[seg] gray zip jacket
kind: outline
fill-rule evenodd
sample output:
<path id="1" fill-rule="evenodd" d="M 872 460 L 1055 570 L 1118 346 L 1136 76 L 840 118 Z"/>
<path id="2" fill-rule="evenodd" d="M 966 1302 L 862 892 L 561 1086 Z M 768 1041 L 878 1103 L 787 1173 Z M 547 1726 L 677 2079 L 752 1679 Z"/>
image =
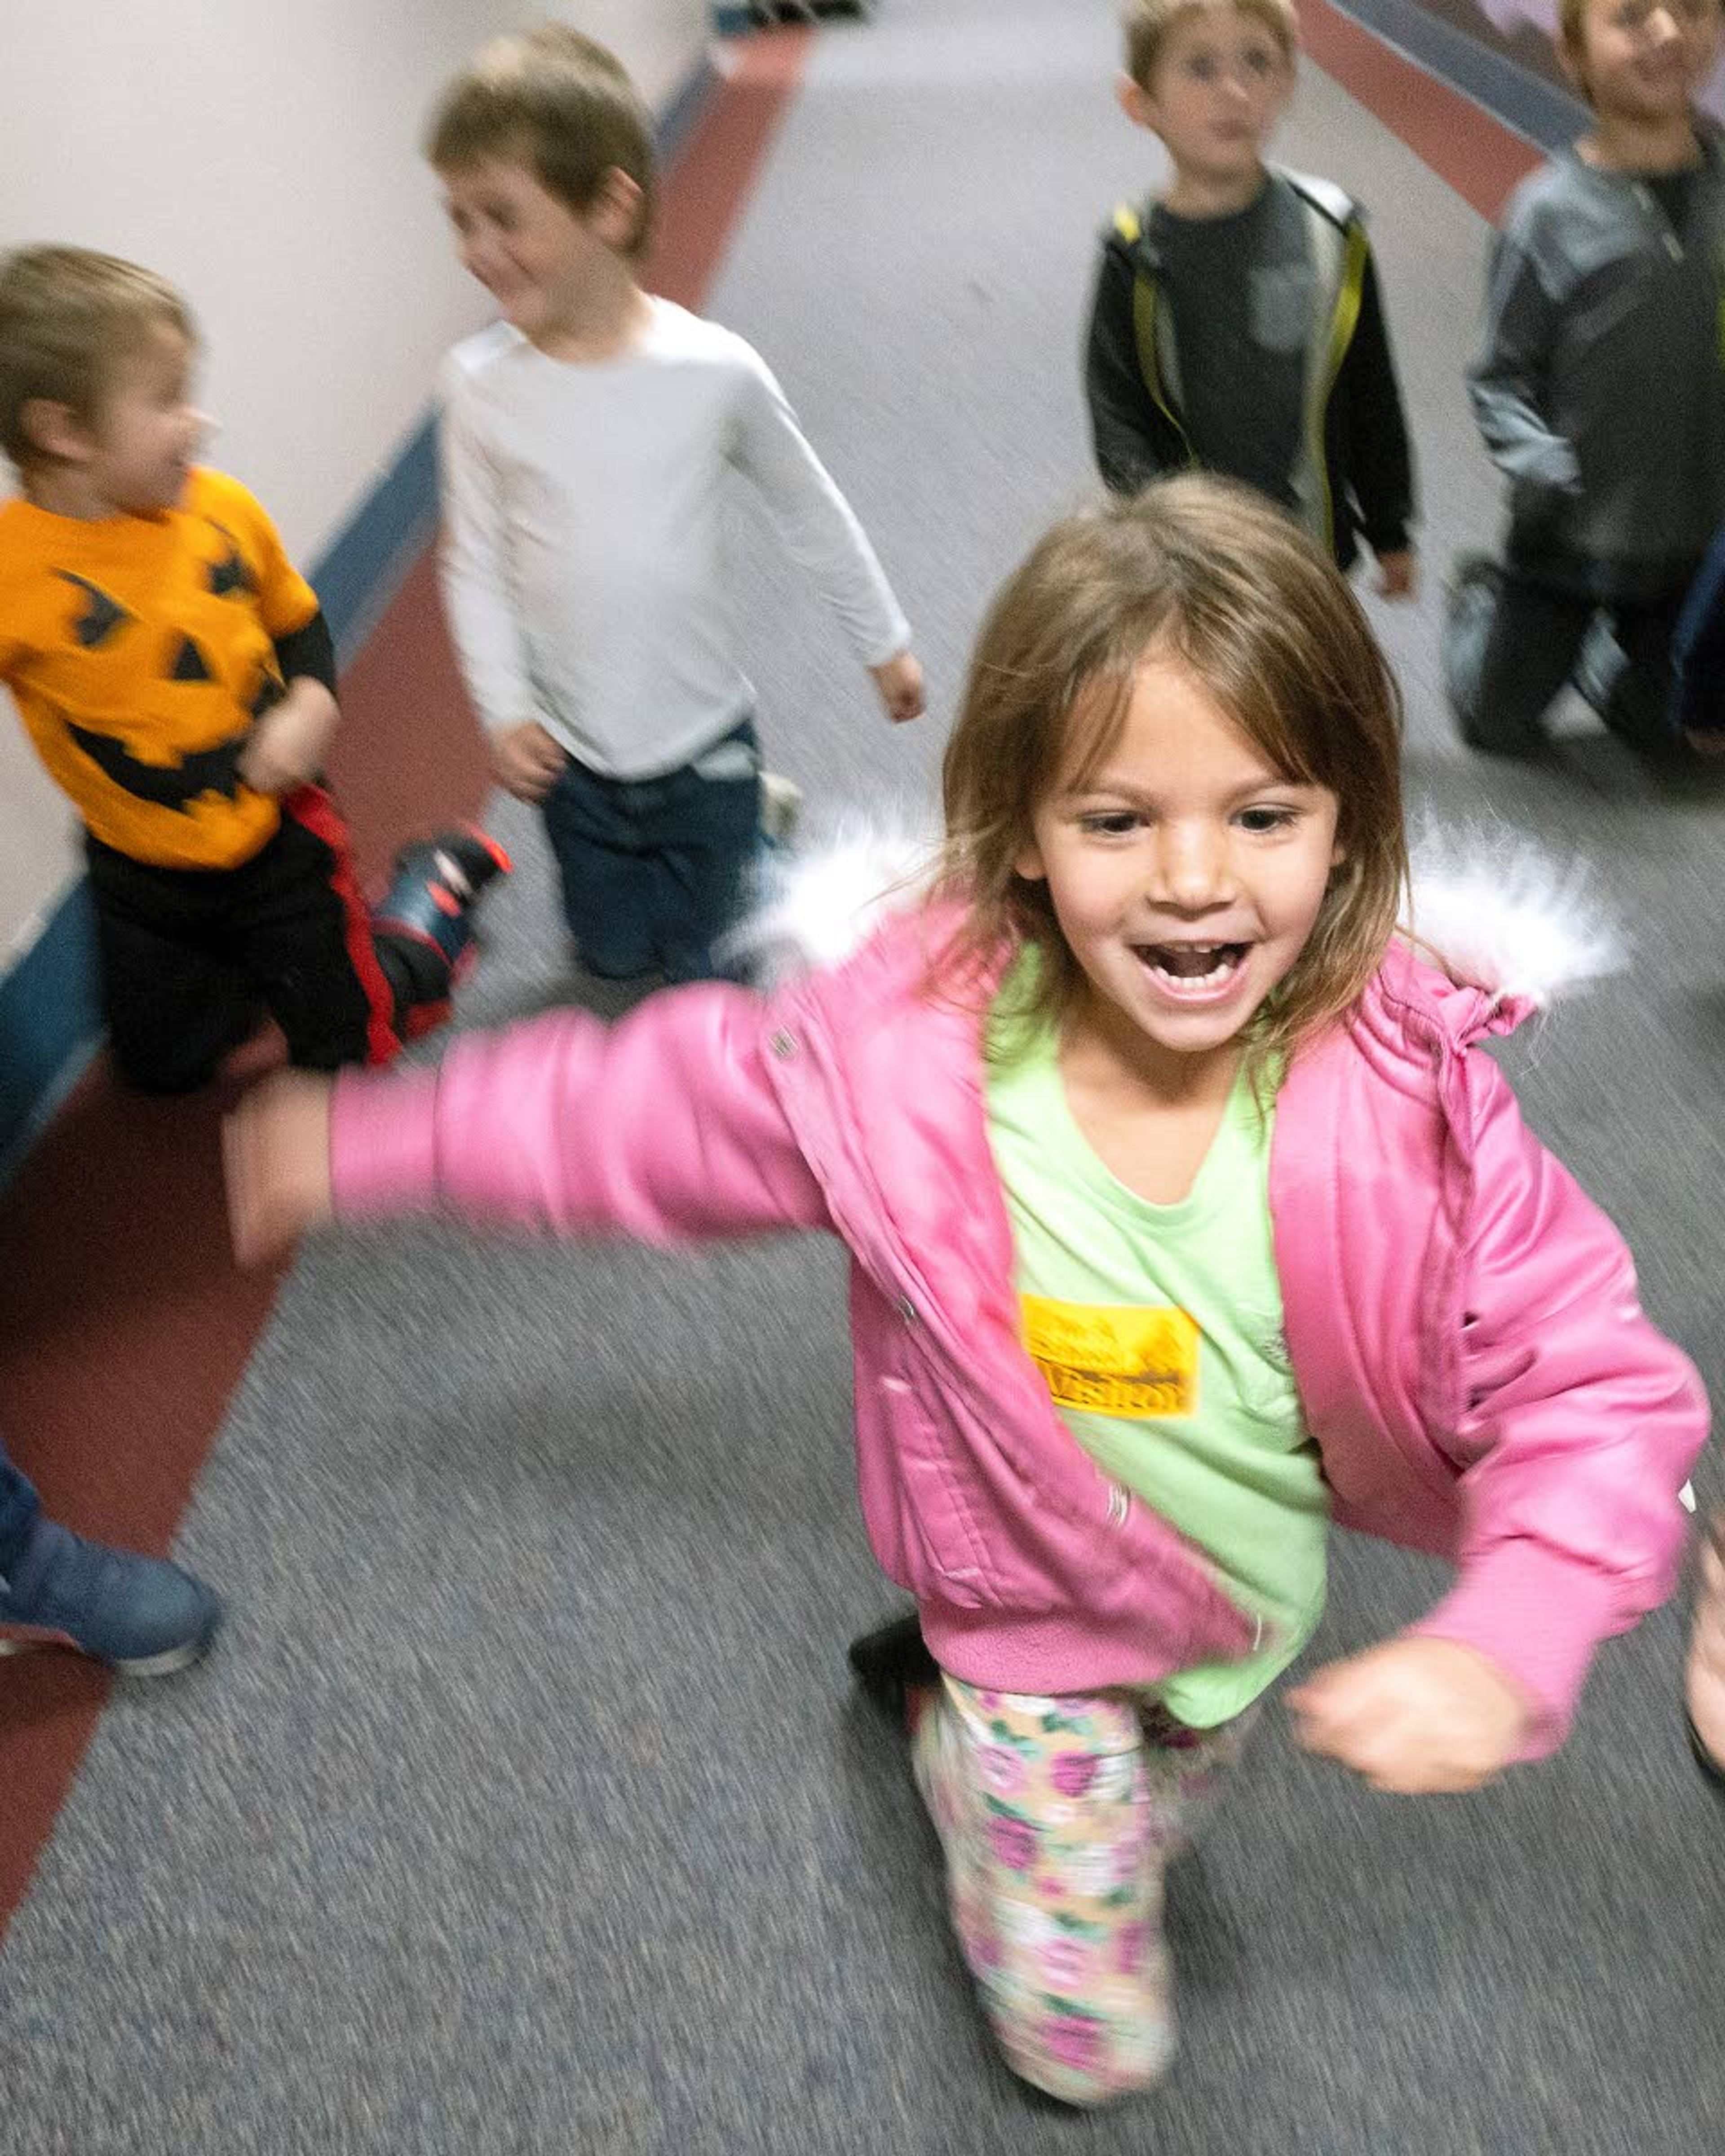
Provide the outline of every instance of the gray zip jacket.
<path id="1" fill-rule="evenodd" d="M 1725 511 L 1725 158 L 1716 131 L 1698 129 L 1703 155 L 1679 235 L 1650 187 L 1635 175 L 1597 170 L 1568 152 L 1530 177 L 1513 196 L 1491 253 L 1484 351 L 1468 377 L 1476 418 L 1495 460 L 1509 480 L 1509 553 L 1519 565 L 1610 598 L 1659 598 L 1687 582 Z"/>

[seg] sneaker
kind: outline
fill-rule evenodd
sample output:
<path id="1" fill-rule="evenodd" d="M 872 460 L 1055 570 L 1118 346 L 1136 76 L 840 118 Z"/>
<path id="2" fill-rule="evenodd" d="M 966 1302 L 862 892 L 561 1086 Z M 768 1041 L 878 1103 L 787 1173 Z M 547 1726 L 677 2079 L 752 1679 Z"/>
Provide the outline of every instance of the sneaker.
<path id="1" fill-rule="evenodd" d="M 205 1652 L 219 1620 L 221 1605 L 212 1589 L 177 1565 L 80 1537 L 55 1522 L 39 1517 L 11 1573 L 0 1575 L 0 1656 L 49 1647 L 69 1648 L 134 1677 L 166 1675 L 193 1662 Z"/>
<path id="2" fill-rule="evenodd" d="M 942 1672 L 923 1640 L 916 1612 L 912 1612 L 851 1643 L 847 1657 L 865 1694 L 898 1722 L 906 1721 L 911 1691 L 937 1684 Z"/>
<path id="3" fill-rule="evenodd" d="M 513 865 L 502 847 L 478 829 L 466 826 L 405 847 L 397 856 L 391 887 L 371 915 L 373 929 L 398 939 L 418 953 L 420 962 L 415 969 L 415 1001 L 423 1004 L 442 1003 L 469 962 L 472 937 L 471 911 L 485 888 L 495 878 L 510 873 Z"/>
<path id="4" fill-rule="evenodd" d="M 1551 752 L 1543 729 L 1537 725 L 1509 732 L 1480 707 L 1480 685 L 1504 582 L 1504 567 L 1493 556 L 1468 551 L 1455 555 L 1444 587 L 1445 615 L 1440 641 L 1440 657 L 1445 694 L 1460 735 L 1467 747 L 1486 754 L 1525 761 L 1543 761 Z"/>
<path id="5" fill-rule="evenodd" d="M 405 847 L 396 857 L 396 879 L 418 874 L 442 886 L 462 904 L 471 905 L 495 878 L 511 873 L 512 862 L 502 846 L 479 827 L 469 825 L 442 833 L 432 839 Z"/>
<path id="6" fill-rule="evenodd" d="M 1597 614 L 1590 624 L 1570 675 L 1570 684 L 1595 714 L 1609 725 L 1613 697 L 1616 682 L 1628 664 L 1605 615 Z"/>
<path id="7" fill-rule="evenodd" d="M 1443 585 L 1444 623 L 1440 641 L 1440 655 L 1446 697 L 1462 737 L 1471 746 L 1476 746 L 1474 706 L 1491 614 L 1496 611 L 1502 572 L 1492 557 L 1476 552 L 1456 555 Z"/>
<path id="8" fill-rule="evenodd" d="M 796 830 L 803 800 L 802 790 L 783 775 L 763 770 L 760 774 L 760 831 L 762 842 L 771 849 L 787 845 Z"/>
<path id="9" fill-rule="evenodd" d="M 1452 606 L 1476 588 L 1487 588 L 1494 596 L 1502 588 L 1503 567 L 1496 557 L 1479 550 L 1464 550 L 1454 554 L 1443 588 L 1446 603 Z"/>

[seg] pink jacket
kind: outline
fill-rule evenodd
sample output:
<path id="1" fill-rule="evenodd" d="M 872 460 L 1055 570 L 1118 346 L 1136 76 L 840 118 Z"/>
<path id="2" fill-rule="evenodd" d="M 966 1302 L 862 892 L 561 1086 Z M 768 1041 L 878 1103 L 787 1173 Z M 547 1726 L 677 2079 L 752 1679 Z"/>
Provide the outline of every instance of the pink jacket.
<path id="1" fill-rule="evenodd" d="M 984 993 L 943 999 L 927 988 L 944 916 L 933 908 L 892 916 L 849 959 L 768 998 L 718 985 L 660 994 L 614 1026 L 573 1012 L 454 1044 L 434 1072 L 344 1075 L 336 1094 L 332 1167 L 337 1213 L 348 1218 L 441 1203 L 470 1218 L 668 1242 L 794 1229 L 830 1229 L 850 1247 L 860 1494 L 870 1542 L 886 1571 L 917 1598 L 928 1645 L 943 1666 L 972 1682 L 1042 1694 L 1146 1682 L 1252 1643 L 1203 1554 L 1101 1471 L 1066 1431 L 1020 1341 L 1011 1235 L 985 1127 L 979 1049 Z M 1297 1055 L 1277 1100 L 1269 1179 L 1291 1365 L 1342 1522 L 1455 1559 L 1455 1584 L 1415 1630 L 1473 1645 L 1519 1681 L 1538 1709 L 1528 1758 L 1562 1742 L 1595 1643 L 1625 1628 L 1671 1593 L 1685 1534 L 1677 1493 L 1707 1434 L 1707 1399 L 1690 1363 L 1640 1314 L 1630 1255 L 1615 1229 L 1523 1127 L 1507 1081 L 1473 1043 L 1514 1026 L 1527 1008 L 1451 982 L 1395 946 L 1354 1017 Z"/>

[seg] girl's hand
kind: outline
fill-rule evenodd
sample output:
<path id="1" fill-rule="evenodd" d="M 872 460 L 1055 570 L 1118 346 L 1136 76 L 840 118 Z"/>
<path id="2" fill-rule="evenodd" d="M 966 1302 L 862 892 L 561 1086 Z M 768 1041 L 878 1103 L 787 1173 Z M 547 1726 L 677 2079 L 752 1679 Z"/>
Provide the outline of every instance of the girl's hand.
<path id="1" fill-rule="evenodd" d="M 1532 1717 L 1529 1703 L 1517 1686 L 1477 1650 L 1440 1638 L 1398 1639 L 1321 1670 L 1287 1695 L 1299 1740 L 1307 1748 L 1349 1766 L 1377 1790 L 1409 1794 L 1471 1790 L 1490 1782 L 1519 1755 Z"/>
<path id="2" fill-rule="evenodd" d="M 889 717 L 895 723 L 902 723 L 920 717 L 925 707 L 924 677 L 921 665 L 909 649 L 870 670 Z"/>
<path id="3" fill-rule="evenodd" d="M 303 1231 L 328 1218 L 331 1211 L 330 1119 L 333 1081 L 321 1074 L 290 1070 L 275 1074 L 248 1092 L 223 1125 L 223 1143 L 231 1237 L 236 1258 L 242 1265 L 257 1265 L 284 1252 Z"/>

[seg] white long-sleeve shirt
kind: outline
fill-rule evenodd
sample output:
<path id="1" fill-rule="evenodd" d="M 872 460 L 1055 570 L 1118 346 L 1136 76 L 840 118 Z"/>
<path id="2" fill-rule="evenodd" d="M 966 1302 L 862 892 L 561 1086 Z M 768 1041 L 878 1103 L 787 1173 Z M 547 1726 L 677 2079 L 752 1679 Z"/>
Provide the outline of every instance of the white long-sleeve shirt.
<path id="1" fill-rule="evenodd" d="M 786 547 L 834 611 L 860 662 L 876 666 L 906 648 L 910 631 L 859 522 L 803 434 L 770 370 L 742 337 L 657 298 L 644 337 L 612 361 L 572 363 L 550 359 L 508 325 L 496 325 L 454 347 L 442 369 L 443 588 L 470 696 L 491 731 L 536 719 L 583 765 L 615 778 L 649 778 L 691 762 L 751 710 L 754 691 L 734 659 L 721 581 L 721 489 L 734 469 L 753 480 L 773 513 Z"/>

